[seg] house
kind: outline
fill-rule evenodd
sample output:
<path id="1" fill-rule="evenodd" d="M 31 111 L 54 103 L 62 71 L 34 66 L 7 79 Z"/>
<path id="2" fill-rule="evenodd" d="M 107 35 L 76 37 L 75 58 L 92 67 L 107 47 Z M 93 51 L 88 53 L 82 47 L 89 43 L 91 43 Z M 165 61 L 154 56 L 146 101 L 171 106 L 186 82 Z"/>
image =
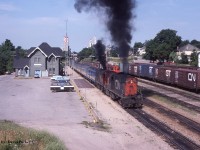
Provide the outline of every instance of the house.
<path id="1" fill-rule="evenodd" d="M 200 49 L 190 44 L 188 44 L 184 46 L 177 49 L 178 53 L 177 51 L 177 55 L 180 57 L 182 52 L 183 53 L 186 55 L 187 55 L 188 59 L 188 61 L 190 61 L 190 57 L 194 50 L 198 53 L 199 51 L 200 53 Z"/>
<path id="2" fill-rule="evenodd" d="M 48 44 L 44 42 L 40 46 L 36 47 L 31 47 L 27 52 L 27 58 L 23 58 L 15 57 L 14 60 L 13 68 L 15 69 L 15 76 L 22 76 L 29 77 L 33 77 L 36 75 L 40 77 L 45 77 L 50 76 L 57 75 L 61 74 L 61 70 L 63 70 L 63 68 L 61 68 L 60 62 L 62 57 L 64 57 L 63 51 L 60 48 L 56 47 L 52 47 Z"/>
<path id="3" fill-rule="evenodd" d="M 137 54 L 140 56 L 144 55 L 146 52 L 146 47 L 145 46 L 141 48 L 138 48 Z"/>

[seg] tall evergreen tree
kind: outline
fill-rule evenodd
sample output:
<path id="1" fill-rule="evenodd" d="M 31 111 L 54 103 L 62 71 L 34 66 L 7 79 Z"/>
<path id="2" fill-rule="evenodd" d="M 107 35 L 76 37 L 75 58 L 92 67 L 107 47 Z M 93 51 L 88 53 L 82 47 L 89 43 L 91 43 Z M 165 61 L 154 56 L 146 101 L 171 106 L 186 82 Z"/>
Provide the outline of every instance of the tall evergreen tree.
<path id="1" fill-rule="evenodd" d="M 2 43 L 2 45 L 0 47 L 0 74 L 4 74 L 7 70 L 8 71 L 12 72 L 13 66 L 13 56 L 15 49 L 14 45 L 12 44 L 10 40 L 6 39 L 4 43 Z"/>

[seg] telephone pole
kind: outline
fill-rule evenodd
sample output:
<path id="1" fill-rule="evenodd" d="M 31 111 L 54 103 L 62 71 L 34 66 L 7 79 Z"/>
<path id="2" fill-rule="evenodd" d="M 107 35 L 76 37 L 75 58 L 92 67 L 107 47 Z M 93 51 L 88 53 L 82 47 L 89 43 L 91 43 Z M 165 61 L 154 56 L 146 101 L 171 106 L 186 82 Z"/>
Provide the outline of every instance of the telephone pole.
<path id="1" fill-rule="evenodd" d="M 66 22 L 66 33 L 64 37 L 64 44 L 65 58 L 65 74 L 67 74 L 67 65 L 69 65 L 69 41 L 67 33 L 67 26 L 68 20 L 64 21 Z"/>

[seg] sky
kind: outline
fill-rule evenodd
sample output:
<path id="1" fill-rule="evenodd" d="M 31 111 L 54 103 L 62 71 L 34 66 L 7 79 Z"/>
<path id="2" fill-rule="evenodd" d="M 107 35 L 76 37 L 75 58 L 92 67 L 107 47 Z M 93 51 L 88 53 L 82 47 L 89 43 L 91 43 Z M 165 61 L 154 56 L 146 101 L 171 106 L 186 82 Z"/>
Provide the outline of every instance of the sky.
<path id="1" fill-rule="evenodd" d="M 25 49 L 29 49 L 31 47 L 38 47 L 42 42 L 46 42 L 53 47 L 64 47 L 64 36 L 67 34 L 69 38 L 69 45 L 72 50 L 78 52 L 88 46 L 89 40 L 95 36 L 98 39 L 103 39 L 105 44 L 112 44 L 109 33 L 106 28 L 103 21 L 104 20 L 101 16 L 94 13 L 84 13 L 86 12 L 78 13 L 74 8 L 75 0 L 0 0 L 0 45 L 7 39 L 11 40 L 15 47 L 20 46 Z M 147 40 L 153 39 L 162 29 L 171 29 L 177 31 L 177 35 L 182 37 L 182 40 L 188 40 L 190 41 L 194 39 L 200 41 L 200 0 L 137 0 L 137 5 L 133 12 L 137 17 L 133 20 L 134 30 L 132 30 L 132 39 L 131 46 L 133 46 L 135 42 L 144 42 Z"/>

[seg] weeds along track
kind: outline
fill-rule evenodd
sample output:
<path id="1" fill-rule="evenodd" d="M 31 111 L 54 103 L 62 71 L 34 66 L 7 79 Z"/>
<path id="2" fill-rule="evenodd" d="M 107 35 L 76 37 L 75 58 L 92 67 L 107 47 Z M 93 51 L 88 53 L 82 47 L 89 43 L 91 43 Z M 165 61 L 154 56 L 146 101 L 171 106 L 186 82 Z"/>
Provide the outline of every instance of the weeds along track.
<path id="1" fill-rule="evenodd" d="M 154 109 L 158 110 L 158 112 L 163 114 L 168 117 L 174 120 L 180 124 L 186 127 L 187 129 L 192 131 L 200 135 L 200 124 L 184 116 L 169 109 L 161 105 L 146 98 L 145 101 L 145 105 Z"/>
<path id="2" fill-rule="evenodd" d="M 138 78 L 139 82 L 150 85 L 158 87 L 167 91 L 169 91 L 174 93 L 179 94 L 185 97 L 192 99 L 196 101 L 199 101 L 200 103 L 200 96 L 198 92 L 198 94 L 193 91 L 194 92 L 186 90 L 178 88 L 179 87 L 175 87 L 169 86 L 164 84 L 151 81 L 143 79 Z"/>
<path id="3" fill-rule="evenodd" d="M 172 147 L 180 149 L 200 149 L 200 145 L 197 145 L 197 144 L 193 142 L 189 139 L 181 134 L 173 130 L 169 127 L 163 123 L 156 119 L 152 116 L 144 112 L 143 110 L 139 109 L 127 109 L 126 111 L 134 117 L 144 125 L 148 128 L 154 132 L 158 135 L 164 138 Z"/>
<path id="4" fill-rule="evenodd" d="M 178 89 L 169 87 L 164 85 L 159 84 L 149 81 L 139 79 L 139 82 L 149 85 L 150 85 L 156 88 L 157 89 L 150 88 L 152 89 L 147 88 L 143 86 L 140 88 L 143 88 L 143 92 L 155 94 L 159 95 L 166 98 L 170 99 L 171 102 L 176 103 L 182 106 L 197 112 L 200 113 L 200 107 L 195 105 L 195 104 L 187 102 L 188 101 L 182 101 L 182 100 L 177 98 L 171 97 L 171 95 L 178 94 L 187 98 L 191 101 L 200 103 L 200 94 L 197 94 L 190 92 Z M 158 91 L 158 88 L 166 91 L 167 94 L 163 94 L 162 92 Z"/>

